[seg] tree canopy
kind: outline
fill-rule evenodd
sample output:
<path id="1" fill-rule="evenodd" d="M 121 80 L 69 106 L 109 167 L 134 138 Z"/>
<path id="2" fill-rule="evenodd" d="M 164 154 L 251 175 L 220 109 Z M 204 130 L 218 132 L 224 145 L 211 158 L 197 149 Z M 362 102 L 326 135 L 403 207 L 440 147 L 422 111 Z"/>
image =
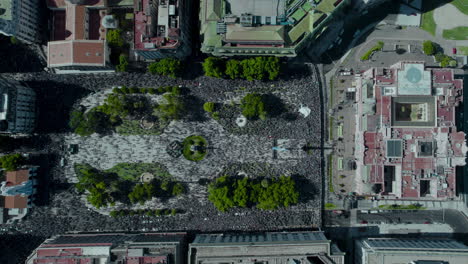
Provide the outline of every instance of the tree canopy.
<path id="1" fill-rule="evenodd" d="M 157 74 L 167 76 L 174 78 L 180 74 L 182 67 L 181 63 L 179 60 L 172 58 L 164 58 L 157 62 L 155 62 L 151 63 L 148 67 L 148 71 L 153 74 Z"/>
<path id="2" fill-rule="evenodd" d="M 17 154 L 11 154 L 5 155 L 0 157 L 0 166 L 7 171 L 15 171 L 19 166 L 23 165 L 26 160 L 21 154 L 15 153 Z"/>
<path id="3" fill-rule="evenodd" d="M 173 120 L 177 120 L 181 119 L 184 115 L 186 111 L 185 104 L 180 96 L 173 92 L 171 93 L 167 93 L 163 95 L 165 102 L 155 107 L 153 113 L 162 120 L 167 122 Z"/>
<path id="4" fill-rule="evenodd" d="M 202 65 L 206 76 L 218 78 L 222 78 L 223 77 L 224 69 L 224 62 L 222 59 L 213 57 L 209 57 L 207 58 L 206 58 Z"/>
<path id="5" fill-rule="evenodd" d="M 239 60 L 231 59 L 227 61 L 226 66 L 226 70 L 225 72 L 228 77 L 232 79 L 242 78 L 242 70 L 241 63 Z"/>
<path id="6" fill-rule="evenodd" d="M 81 136 L 88 136 L 96 132 L 100 132 L 104 131 L 110 127 L 111 125 L 109 118 L 109 116 L 95 109 L 93 109 L 85 113 L 81 111 L 73 111 L 71 114 L 69 125 L 71 129 L 73 129 L 75 133 Z"/>
<path id="7" fill-rule="evenodd" d="M 127 56 L 125 54 L 121 54 L 119 57 L 119 63 L 120 64 L 116 65 L 116 71 L 119 72 L 126 72 L 128 70 L 128 66 L 129 64 Z"/>
<path id="8" fill-rule="evenodd" d="M 296 189 L 294 180 L 290 177 L 282 176 L 272 180 L 267 184 L 261 184 L 265 181 L 252 180 L 246 177 L 239 179 L 226 176 L 223 176 L 218 178 L 209 185 L 208 190 L 209 194 L 208 198 L 215 206 L 219 210 L 224 212 L 234 207 L 248 207 L 254 205 L 258 208 L 266 210 L 274 210 L 283 207 L 287 207 L 297 203 L 299 198 L 299 193 Z"/>
<path id="9" fill-rule="evenodd" d="M 262 95 L 255 93 L 250 93 L 252 94 L 247 94 L 241 101 L 241 105 L 242 113 L 246 118 L 253 119 L 258 118 L 265 119 L 267 114 L 265 107 L 264 99 Z"/>
<path id="10" fill-rule="evenodd" d="M 206 76 L 222 78 L 224 75 L 232 79 L 243 78 L 250 81 L 257 80 L 273 80 L 277 78 L 280 72 L 280 65 L 278 57 L 256 57 L 242 60 L 230 59 L 225 62 L 224 60 L 219 58 L 210 57 L 204 60 L 203 67 Z"/>
<path id="11" fill-rule="evenodd" d="M 122 30 L 120 29 L 109 29 L 107 32 L 106 36 L 106 40 L 109 45 L 117 47 L 123 47 L 124 43 L 124 40 L 121 35 L 122 35 Z"/>
<path id="12" fill-rule="evenodd" d="M 434 42 L 428 40 L 423 42 L 423 52 L 427 55 L 434 55 L 436 52 L 436 46 Z"/>

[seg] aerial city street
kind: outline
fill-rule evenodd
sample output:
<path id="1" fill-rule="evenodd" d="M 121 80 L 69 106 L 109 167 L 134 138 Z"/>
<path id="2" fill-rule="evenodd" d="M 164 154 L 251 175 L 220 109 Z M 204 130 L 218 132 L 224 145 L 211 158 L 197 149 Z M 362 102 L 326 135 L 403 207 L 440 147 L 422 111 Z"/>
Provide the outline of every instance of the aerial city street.
<path id="1" fill-rule="evenodd" d="M 468 143 L 468 0 L 0 0 L 0 264 L 258 264 L 468 264 Z"/>

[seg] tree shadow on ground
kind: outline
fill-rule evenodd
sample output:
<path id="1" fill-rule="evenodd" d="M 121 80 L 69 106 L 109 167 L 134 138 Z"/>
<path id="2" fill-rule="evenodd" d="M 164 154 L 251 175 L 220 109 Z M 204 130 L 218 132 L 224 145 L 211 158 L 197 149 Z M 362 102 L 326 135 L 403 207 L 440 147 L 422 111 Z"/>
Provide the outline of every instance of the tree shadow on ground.
<path id="1" fill-rule="evenodd" d="M 279 79 L 286 81 L 293 79 L 295 79 L 306 76 L 310 75 L 310 70 L 308 66 L 304 64 L 292 63 L 288 63 L 290 64 L 282 64 L 280 72 L 281 72 Z"/>
<path id="2" fill-rule="evenodd" d="M 273 117 L 277 117 L 285 113 L 287 110 L 284 103 L 283 102 L 279 97 L 273 94 L 264 94 L 263 97 L 266 109 L 265 109 L 269 116 Z"/>
<path id="3" fill-rule="evenodd" d="M 209 120 L 207 119 L 206 114 L 203 108 L 204 101 L 203 101 L 199 98 L 193 95 L 186 95 L 184 98 L 185 103 L 186 107 L 186 114 L 187 112 L 186 119 L 189 121 L 196 121 L 203 122 Z"/>
<path id="4" fill-rule="evenodd" d="M 300 195 L 299 198 L 299 203 L 304 202 L 306 202 L 310 200 L 314 200 L 319 199 L 320 193 L 320 192 L 316 185 L 311 182 L 303 176 L 301 175 L 295 174 L 291 176 L 295 181 L 296 185 L 296 187 Z"/>
<path id="5" fill-rule="evenodd" d="M 50 133 L 65 132 L 69 130 L 68 123 L 70 115 L 70 112 L 74 104 L 80 99 L 90 93 L 81 86 L 52 81 L 25 81 L 26 85 L 34 89 L 37 95 L 37 106 L 38 112 L 36 132 L 43 133 Z"/>

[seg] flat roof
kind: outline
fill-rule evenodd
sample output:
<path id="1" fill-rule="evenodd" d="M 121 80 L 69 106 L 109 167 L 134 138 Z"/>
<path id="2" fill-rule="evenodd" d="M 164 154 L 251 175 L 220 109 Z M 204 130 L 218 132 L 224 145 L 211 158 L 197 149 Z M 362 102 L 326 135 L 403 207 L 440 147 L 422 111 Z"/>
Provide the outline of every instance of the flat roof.
<path id="1" fill-rule="evenodd" d="M 284 14 L 286 6 L 286 0 L 226 0 L 226 1 L 230 7 L 231 14 L 241 17 L 240 16 L 245 13 L 249 13 L 255 16 L 280 16 Z"/>
<path id="2" fill-rule="evenodd" d="M 282 243 L 286 242 L 290 243 L 293 242 L 297 243 L 317 241 L 328 241 L 323 232 L 271 232 L 273 233 L 251 234 L 205 234 L 197 235 L 193 243 L 191 244 L 209 244 L 213 245 L 228 244 L 247 244 L 251 245 L 256 243 L 265 244 Z"/>
<path id="3" fill-rule="evenodd" d="M 391 108 L 391 116 L 392 126 L 397 127 L 432 127 L 436 126 L 436 98 L 433 96 L 406 96 L 402 97 L 392 97 Z M 424 105 L 425 115 L 424 120 L 419 121 L 410 119 L 408 120 L 397 120 L 397 116 L 398 106 L 405 105 L 406 103 L 408 106 L 415 105 Z M 415 109 L 407 109 L 408 113 L 415 114 L 410 111 Z"/>
<path id="4" fill-rule="evenodd" d="M 12 0 L 0 0 L 0 19 L 9 20 L 13 19 L 12 18 Z"/>
<path id="5" fill-rule="evenodd" d="M 403 69 L 398 71 L 398 95 L 431 95 L 431 72 L 424 70 L 424 63 L 403 63 Z"/>
<path id="6" fill-rule="evenodd" d="M 419 249 L 423 250 L 434 249 L 443 249 L 447 250 L 452 249 L 460 249 L 468 251 L 468 247 L 461 243 L 455 240 L 447 239 L 370 239 L 366 241 L 367 245 L 373 248 L 387 249 L 394 249 L 398 248 L 406 250 L 409 249 Z"/>
<path id="7" fill-rule="evenodd" d="M 386 149 L 386 156 L 389 157 L 402 157 L 403 152 L 402 149 L 402 140 L 387 140 Z"/>
<path id="8" fill-rule="evenodd" d="M 226 42 L 233 42 L 237 41 L 242 42 L 276 42 L 281 43 L 285 42 L 284 37 L 284 26 L 265 25 L 260 27 L 248 28 L 243 27 L 237 23 L 232 25 L 227 25 L 227 30 L 225 38 Z"/>

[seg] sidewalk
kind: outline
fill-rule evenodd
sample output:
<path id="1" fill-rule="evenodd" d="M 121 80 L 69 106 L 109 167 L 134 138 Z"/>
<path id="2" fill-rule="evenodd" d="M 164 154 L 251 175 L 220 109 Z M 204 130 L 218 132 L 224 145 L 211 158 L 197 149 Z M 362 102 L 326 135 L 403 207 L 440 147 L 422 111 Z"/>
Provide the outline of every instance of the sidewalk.
<path id="1" fill-rule="evenodd" d="M 377 208 L 381 205 L 389 205 L 396 204 L 403 205 L 420 204 L 428 209 L 433 210 L 450 209 L 454 209 L 464 213 L 465 216 L 468 216 L 468 209 L 463 201 L 459 200 L 441 201 L 431 200 L 433 201 L 417 200 L 373 200 L 375 201 L 367 200 L 358 200 L 358 208 L 366 210 L 366 209 Z"/>

